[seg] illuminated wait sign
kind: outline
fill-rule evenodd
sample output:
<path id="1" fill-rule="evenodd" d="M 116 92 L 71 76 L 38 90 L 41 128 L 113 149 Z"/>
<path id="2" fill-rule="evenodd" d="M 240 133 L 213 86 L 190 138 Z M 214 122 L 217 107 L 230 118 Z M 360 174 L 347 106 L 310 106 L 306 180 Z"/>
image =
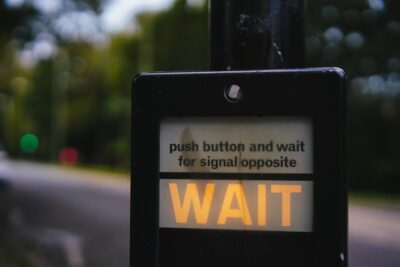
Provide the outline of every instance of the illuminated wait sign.
<path id="1" fill-rule="evenodd" d="M 244 180 L 240 181 L 234 180 L 197 180 L 175 179 L 161 179 L 160 184 L 160 227 L 165 228 L 220 229 L 244 230 L 312 232 L 313 195 L 313 181 L 266 181 Z"/>

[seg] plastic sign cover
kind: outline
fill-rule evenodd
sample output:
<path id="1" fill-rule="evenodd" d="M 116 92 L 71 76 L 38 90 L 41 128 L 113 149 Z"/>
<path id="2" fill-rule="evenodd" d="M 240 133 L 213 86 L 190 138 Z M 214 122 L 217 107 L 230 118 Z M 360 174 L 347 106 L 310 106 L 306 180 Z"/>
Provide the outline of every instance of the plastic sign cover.
<path id="1" fill-rule="evenodd" d="M 312 122 L 311 118 L 273 117 L 266 117 L 260 118 L 254 117 L 252 118 L 221 118 L 205 119 L 201 118 L 167 119 L 162 122 L 161 127 L 160 154 L 160 172 L 217 173 L 290 173 L 313 174 L 313 155 Z"/>
<path id="2" fill-rule="evenodd" d="M 234 117 L 232 118 L 169 118 L 162 121 L 160 127 L 160 167 L 159 226 L 165 228 L 215 229 L 234 230 L 281 231 L 306 232 L 313 232 L 313 181 L 303 181 L 292 179 L 295 174 L 313 174 L 313 123 L 310 117 Z M 236 176 L 229 179 L 229 174 L 239 174 L 243 179 Z M 275 174 L 274 179 L 268 177 Z M 279 180 L 279 176 L 286 179 Z"/>

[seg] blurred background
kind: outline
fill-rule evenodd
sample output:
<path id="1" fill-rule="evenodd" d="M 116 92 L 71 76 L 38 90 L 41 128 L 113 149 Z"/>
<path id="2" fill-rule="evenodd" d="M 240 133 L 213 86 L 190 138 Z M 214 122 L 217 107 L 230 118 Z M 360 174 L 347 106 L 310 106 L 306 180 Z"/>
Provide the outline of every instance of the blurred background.
<path id="1" fill-rule="evenodd" d="M 74 267 L 129 266 L 129 195 L 131 78 L 138 72 L 147 71 L 208 70 L 208 3 L 201 0 L 0 0 L 0 177 L 1 191 L 0 266 L 70 266 Z M 400 0 L 308 0 L 307 17 L 307 66 L 339 66 L 349 74 L 347 123 L 348 175 L 351 192 L 350 219 L 350 266 L 400 266 Z"/>

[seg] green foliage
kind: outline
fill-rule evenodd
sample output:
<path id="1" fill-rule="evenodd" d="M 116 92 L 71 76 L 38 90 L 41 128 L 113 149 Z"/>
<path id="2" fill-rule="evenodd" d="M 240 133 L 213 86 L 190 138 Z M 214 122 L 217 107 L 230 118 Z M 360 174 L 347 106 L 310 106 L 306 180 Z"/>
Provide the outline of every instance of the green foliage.
<path id="1" fill-rule="evenodd" d="M 53 110 L 51 105 L 48 104 L 52 102 L 52 90 L 53 82 L 52 75 L 54 72 L 54 64 L 51 60 L 40 62 L 34 70 L 30 80 L 31 80 L 30 86 L 25 95 L 22 96 L 22 103 L 19 108 L 24 111 L 19 115 L 23 121 L 28 121 L 32 123 L 28 124 L 34 126 L 30 129 L 22 126 L 20 136 L 26 132 L 35 132 L 43 142 L 40 150 L 40 154 L 43 157 L 48 156 L 48 150 L 51 131 L 51 123 Z"/>
<path id="2" fill-rule="evenodd" d="M 27 19 L 32 16 L 36 15 L 36 12 L 32 7 L 24 6 L 23 7 L 18 9 L 14 9 L 7 7 L 5 3 L 6 1 L 2 0 L 1 2 L 0 0 L 0 34 L 2 35 L 9 35 L 14 31 L 16 27 L 21 25 L 27 22 Z"/>
<path id="3" fill-rule="evenodd" d="M 60 149 L 67 147 L 78 148 L 81 164 L 101 164 L 129 168 L 130 160 L 130 94 L 131 78 L 139 71 L 206 70 L 208 63 L 208 16 L 206 3 L 202 6 L 191 6 L 184 0 L 177 0 L 169 9 L 156 13 L 144 13 L 137 16 L 138 29 L 135 33 L 112 35 L 108 45 L 95 47 L 87 42 L 58 38 L 58 53 L 46 60 L 39 61 L 33 68 L 23 68 L 18 65 L 17 54 L 21 44 L 11 39 L 17 26 L 26 25 L 28 19 L 43 16 L 28 7 L 21 10 L 9 10 L 0 1 L 0 93 L 0 138 L 13 156 L 23 156 L 36 159 L 57 161 Z M 383 1 L 385 9 L 373 8 L 364 0 L 309 0 L 307 20 L 307 56 L 308 66 L 339 66 L 345 69 L 349 75 L 348 116 L 348 133 L 347 138 L 349 178 L 351 189 L 400 192 L 400 156 L 400 77 L 400 1 L 394 0 Z M 22 134 L 32 132 L 40 138 L 40 149 L 30 156 L 20 152 L 18 143 Z M 100 1 L 72 0 L 78 9 L 91 9 L 97 12 L 101 9 Z M 34 32 L 28 26 L 28 40 Z"/>
<path id="4" fill-rule="evenodd" d="M 400 125 L 399 121 L 400 115 L 400 95 L 393 97 L 387 97 L 372 95 L 362 95 L 353 93 L 349 95 L 348 116 L 348 171 L 350 187 L 355 190 L 366 190 L 378 192 L 388 192 L 392 193 L 399 192 L 400 184 L 398 177 L 400 173 Z"/>
<path id="5" fill-rule="evenodd" d="M 398 177 L 400 173 L 400 118 L 400 82 L 399 78 L 400 66 L 390 65 L 391 60 L 395 62 L 400 59 L 400 29 L 395 30 L 392 26 L 400 27 L 399 1 L 393 0 L 384 1 L 385 9 L 371 8 L 367 1 L 360 0 L 348 1 L 325 1 L 309 0 L 308 40 L 308 62 L 310 66 L 339 66 L 346 70 L 350 80 L 349 84 L 347 122 L 347 160 L 349 183 L 351 189 L 386 192 L 400 192 L 400 183 Z M 331 34 L 336 35 L 339 40 L 329 40 L 329 29 Z M 355 83 L 360 79 L 364 79 L 363 83 Z M 354 43 L 354 38 L 358 39 L 359 43 Z"/>
<path id="6" fill-rule="evenodd" d="M 151 14 L 142 15 L 139 19 L 142 25 L 143 31 L 141 47 L 148 55 L 147 60 L 152 60 L 152 62 L 144 65 L 149 69 L 166 71 L 179 70 L 203 70 L 207 69 L 208 63 L 208 29 L 207 25 L 208 21 L 207 6 L 199 7 L 191 7 L 187 5 L 185 0 L 179 0 L 168 10 L 157 15 Z"/>

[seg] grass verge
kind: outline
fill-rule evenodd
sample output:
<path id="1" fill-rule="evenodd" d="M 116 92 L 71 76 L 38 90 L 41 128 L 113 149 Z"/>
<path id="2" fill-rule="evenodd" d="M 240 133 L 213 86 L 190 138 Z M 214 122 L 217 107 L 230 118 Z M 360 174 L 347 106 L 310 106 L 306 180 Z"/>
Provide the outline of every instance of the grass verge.
<path id="1" fill-rule="evenodd" d="M 398 194 L 391 193 L 391 194 L 376 192 L 364 192 L 357 191 L 353 192 L 349 192 L 349 199 L 350 203 L 359 204 L 377 205 L 381 205 L 398 206 L 400 209 L 400 195 Z"/>

